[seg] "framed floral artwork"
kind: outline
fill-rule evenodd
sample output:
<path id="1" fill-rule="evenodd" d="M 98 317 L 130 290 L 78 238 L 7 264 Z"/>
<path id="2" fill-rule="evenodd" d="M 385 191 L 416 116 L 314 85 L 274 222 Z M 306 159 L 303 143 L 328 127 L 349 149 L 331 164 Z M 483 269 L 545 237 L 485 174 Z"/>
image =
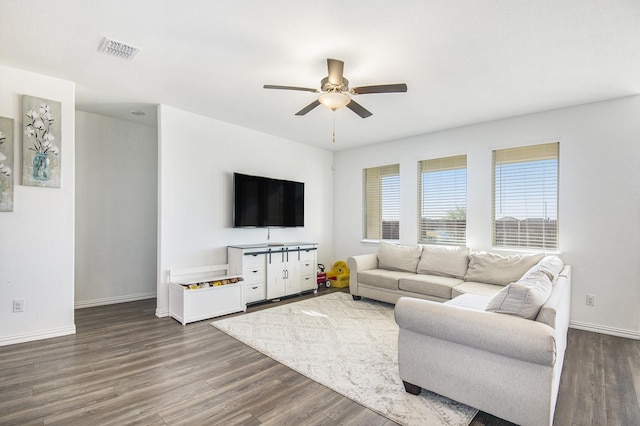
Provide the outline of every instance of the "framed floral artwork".
<path id="1" fill-rule="evenodd" d="M 0 212 L 9 212 L 13 211 L 13 185 L 14 149 L 14 143 L 13 132 L 14 120 L 9 118 L 0 117 Z"/>
<path id="2" fill-rule="evenodd" d="M 61 179 L 61 142 L 60 138 L 61 128 L 61 106 L 60 102 L 23 95 L 23 179 L 23 185 L 59 188 Z"/>

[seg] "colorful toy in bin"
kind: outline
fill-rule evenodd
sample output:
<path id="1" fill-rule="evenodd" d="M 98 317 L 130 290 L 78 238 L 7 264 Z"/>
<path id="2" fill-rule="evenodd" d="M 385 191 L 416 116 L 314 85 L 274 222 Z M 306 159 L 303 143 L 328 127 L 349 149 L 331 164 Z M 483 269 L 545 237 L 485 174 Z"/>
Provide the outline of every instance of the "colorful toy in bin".
<path id="1" fill-rule="evenodd" d="M 349 285 L 349 280 L 350 272 L 348 267 L 345 261 L 338 261 L 335 262 L 331 271 L 327 272 L 327 277 L 331 282 L 331 286 L 339 288 L 348 287 Z"/>

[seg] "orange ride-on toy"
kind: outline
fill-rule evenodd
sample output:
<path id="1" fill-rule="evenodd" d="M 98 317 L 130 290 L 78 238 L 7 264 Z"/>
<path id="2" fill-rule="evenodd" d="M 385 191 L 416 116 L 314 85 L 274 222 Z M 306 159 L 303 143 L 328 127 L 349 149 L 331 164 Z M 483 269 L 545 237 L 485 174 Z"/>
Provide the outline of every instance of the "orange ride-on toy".
<path id="1" fill-rule="evenodd" d="M 322 264 L 318 264 L 317 281 L 317 288 L 319 288 L 323 286 L 330 287 L 331 283 L 331 281 L 327 278 L 327 274 L 325 271 L 325 266 Z"/>

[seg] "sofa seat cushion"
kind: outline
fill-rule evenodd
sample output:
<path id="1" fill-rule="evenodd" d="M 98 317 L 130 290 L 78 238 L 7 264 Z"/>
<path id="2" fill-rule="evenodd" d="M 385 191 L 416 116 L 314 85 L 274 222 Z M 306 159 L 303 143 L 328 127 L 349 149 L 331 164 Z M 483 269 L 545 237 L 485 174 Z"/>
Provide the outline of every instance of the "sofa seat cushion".
<path id="1" fill-rule="evenodd" d="M 392 290 L 399 290 L 398 280 L 409 277 L 416 275 L 414 273 L 398 271 L 394 271 L 383 269 L 372 269 L 359 272 L 357 276 L 360 284 Z"/>
<path id="2" fill-rule="evenodd" d="M 464 282 L 462 279 L 432 275 L 415 274 L 409 277 L 399 279 L 399 289 L 401 290 L 447 299 L 452 298 L 452 288 Z"/>
<path id="3" fill-rule="evenodd" d="M 520 279 L 526 272 L 544 258 L 544 253 L 536 254 L 516 255 L 502 256 L 497 254 L 485 252 L 473 252 L 469 257 L 469 265 L 466 273 L 464 277 L 465 281 L 470 281 L 501 285 L 505 286 Z"/>
<path id="4" fill-rule="evenodd" d="M 483 311 L 491 299 L 490 296 L 468 293 L 467 294 L 463 294 L 451 300 L 443 302 L 448 305 Z"/>
<path id="5" fill-rule="evenodd" d="M 479 282 L 464 282 L 452 288 L 452 298 L 458 297 L 458 296 L 469 293 L 492 297 L 500 291 L 505 286 L 498 285 Z"/>
<path id="6" fill-rule="evenodd" d="M 467 271 L 468 263 L 469 248 L 465 247 L 451 246 L 423 246 L 422 254 L 416 270 L 420 274 L 435 275 L 458 278 L 462 279 Z"/>

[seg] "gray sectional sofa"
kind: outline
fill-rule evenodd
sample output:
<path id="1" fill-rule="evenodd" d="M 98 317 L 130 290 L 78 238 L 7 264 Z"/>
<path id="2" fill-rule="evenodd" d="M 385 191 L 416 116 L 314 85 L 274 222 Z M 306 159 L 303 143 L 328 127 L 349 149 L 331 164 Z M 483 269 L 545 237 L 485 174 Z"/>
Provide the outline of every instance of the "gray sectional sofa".
<path id="1" fill-rule="evenodd" d="M 350 290 L 355 299 L 366 297 L 396 304 L 395 315 L 399 328 L 398 354 L 399 374 L 407 392 L 418 393 L 424 388 L 520 425 L 552 425 L 566 346 L 570 312 L 571 268 L 557 257 L 540 254 L 501 256 L 485 252 L 474 253 L 463 247 L 402 246 L 380 243 L 378 253 L 351 257 L 346 261 L 351 271 Z"/>

